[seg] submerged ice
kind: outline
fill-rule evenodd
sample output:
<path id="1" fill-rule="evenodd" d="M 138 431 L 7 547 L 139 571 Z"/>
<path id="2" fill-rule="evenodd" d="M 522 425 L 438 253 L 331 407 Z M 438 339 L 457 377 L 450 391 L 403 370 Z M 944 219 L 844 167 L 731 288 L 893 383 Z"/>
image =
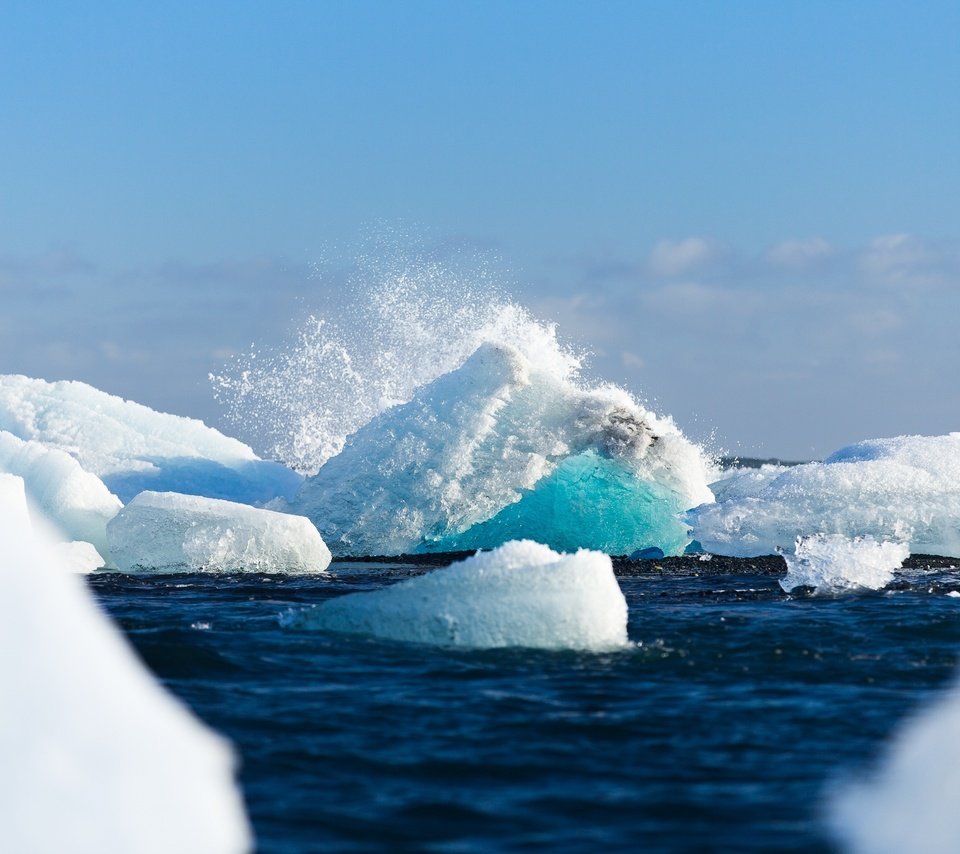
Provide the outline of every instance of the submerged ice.
<path id="1" fill-rule="evenodd" d="M 610 386 L 584 388 L 573 380 L 573 365 L 550 334 L 544 334 L 536 349 L 484 343 L 458 368 L 420 389 L 410 402 L 387 410 L 350 436 L 342 451 L 305 482 L 291 506 L 314 520 L 331 549 L 338 554 L 384 554 L 493 547 L 512 539 L 532 538 L 558 549 L 592 548 L 612 553 L 628 553 L 639 547 L 657 546 L 667 553 L 679 553 L 689 541 L 687 528 L 676 515 L 688 507 L 713 498 L 707 486 L 708 463 L 700 449 L 685 439 L 672 422 L 644 410 L 624 390 Z"/>
<path id="2" fill-rule="evenodd" d="M 489 552 L 483 552 L 449 567 L 372 592 L 349 594 L 285 617 L 286 625 L 356 634 L 366 634 L 389 640 L 477 648 L 522 646 L 549 649 L 613 649 L 627 644 L 627 604 L 615 578 L 609 556 L 584 550 L 571 554 L 558 554 L 542 544 L 515 540 Z"/>
<path id="3" fill-rule="evenodd" d="M 323 572 L 330 563 L 331 555 L 313 524 L 306 518 L 221 500 L 188 495 L 144 491 L 132 500 L 107 526 L 111 556 L 118 568 L 126 572 L 276 572 L 299 573 Z"/>
<path id="4" fill-rule="evenodd" d="M 17 375 L 0 375 L 0 428 L 24 440 L 33 440 L 70 455 L 87 471 L 97 476 L 124 502 L 143 490 L 170 490 L 250 503 L 269 501 L 279 496 L 288 497 L 295 492 L 302 478 L 280 464 L 259 459 L 248 446 L 194 419 L 158 412 L 140 404 L 117 397 L 80 382 L 49 382 Z"/>
<path id="5" fill-rule="evenodd" d="M 773 553 L 778 547 L 790 552 L 797 537 L 813 534 L 838 534 L 845 537 L 870 536 L 880 540 L 909 542 L 912 552 L 960 556 L 960 432 L 942 436 L 910 436 L 864 441 L 838 451 L 821 463 L 808 463 L 757 477 L 753 484 L 743 478 L 718 490 L 718 503 L 698 507 L 686 515 L 694 536 L 708 552 L 745 557 Z"/>

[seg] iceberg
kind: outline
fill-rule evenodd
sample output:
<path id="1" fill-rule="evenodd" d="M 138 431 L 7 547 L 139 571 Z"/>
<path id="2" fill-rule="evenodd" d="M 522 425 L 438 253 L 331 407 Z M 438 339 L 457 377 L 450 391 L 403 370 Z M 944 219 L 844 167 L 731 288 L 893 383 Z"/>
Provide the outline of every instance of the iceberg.
<path id="1" fill-rule="evenodd" d="M 159 412 L 75 381 L 48 382 L 19 375 L 0 375 L 0 428 L 24 440 L 33 440 L 71 455 L 86 471 L 97 475 L 124 503 L 143 490 L 175 491 L 249 503 L 264 503 L 279 497 L 291 497 L 303 478 L 280 464 L 259 459 L 248 446 L 194 419 Z"/>
<path id="2" fill-rule="evenodd" d="M 955 807 L 960 789 L 960 686 L 955 684 L 947 693 L 901 727 L 876 770 L 868 777 L 837 788 L 832 797 L 829 818 L 834 835 L 844 850 L 858 854 L 954 854 L 960 837 L 960 814 Z"/>
<path id="3" fill-rule="evenodd" d="M 909 556 L 909 546 L 903 543 L 879 542 L 870 536 L 850 539 L 844 536 L 820 534 L 801 538 L 796 543 L 794 554 L 785 555 L 788 571 L 779 584 L 787 593 L 801 586 L 814 587 L 817 593 L 838 593 L 860 589 L 879 590 L 891 582 L 895 572 Z"/>
<path id="4" fill-rule="evenodd" d="M 514 541 L 447 567 L 376 591 L 344 595 L 313 608 L 287 613 L 281 620 L 287 626 L 375 636 L 387 640 L 472 648 L 527 647 L 549 649 L 606 650 L 627 646 L 627 604 L 614 575 L 609 556 L 584 550 L 566 556 L 531 541 Z"/>
<path id="5" fill-rule="evenodd" d="M 772 477 L 760 476 L 751 490 L 743 479 L 726 498 L 721 488 L 719 502 L 695 508 L 685 515 L 694 536 L 709 553 L 748 557 L 774 553 L 778 548 L 791 552 L 798 537 L 815 533 L 838 534 L 848 538 L 871 536 L 878 540 L 910 543 L 913 552 L 960 557 L 960 432 L 941 436 L 907 436 L 866 441 L 841 449 L 823 461 L 789 468 Z"/>
<path id="6" fill-rule="evenodd" d="M 290 506 L 313 520 L 335 554 L 387 554 L 491 548 L 513 539 L 532 538 L 561 551 L 587 548 L 620 554 L 655 545 L 668 554 L 679 554 L 689 541 L 688 529 L 677 514 L 713 498 L 708 486 L 710 463 L 699 447 L 688 441 L 671 420 L 658 417 L 639 406 L 627 392 L 612 386 L 584 388 L 574 381 L 572 364 L 551 337 L 540 351 L 524 351 L 506 344 L 483 343 L 461 366 L 419 389 L 409 402 L 386 410 L 348 437 L 343 449 L 304 483 Z"/>
<path id="7" fill-rule="evenodd" d="M 330 552 L 312 523 L 306 518 L 221 500 L 188 495 L 145 491 L 137 496 L 106 526 L 113 563 L 123 572 L 276 572 L 299 573 L 324 572 L 331 560 Z"/>
<path id="8" fill-rule="evenodd" d="M 22 478 L 0 474 L 0 650 L 0 684 L 4 685 L 0 705 L 0 851 L 17 852 L 95 854 L 136 851 L 142 854 L 239 854 L 251 850 L 252 841 L 240 794 L 233 778 L 233 751 L 157 684 L 94 602 L 83 582 L 57 563 L 52 550 L 36 539 L 30 527 Z"/>
<path id="9" fill-rule="evenodd" d="M 0 471 L 23 478 L 32 516 L 38 516 L 51 526 L 63 539 L 82 541 L 90 544 L 102 555 L 107 555 L 106 523 L 115 516 L 122 506 L 118 498 L 110 492 L 99 478 L 83 469 L 74 458 L 62 451 L 49 448 L 35 441 L 25 442 L 5 431 L 0 430 Z"/>

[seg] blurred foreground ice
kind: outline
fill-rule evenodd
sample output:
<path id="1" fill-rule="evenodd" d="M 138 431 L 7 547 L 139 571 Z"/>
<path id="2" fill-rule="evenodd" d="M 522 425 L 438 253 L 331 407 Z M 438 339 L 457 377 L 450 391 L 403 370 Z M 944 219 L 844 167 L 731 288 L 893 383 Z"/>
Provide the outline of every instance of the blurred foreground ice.
<path id="1" fill-rule="evenodd" d="M 0 851 L 22 854 L 104 854 L 108 852 L 137 852 L 141 854 L 236 854 L 250 850 L 252 841 L 240 794 L 233 779 L 233 757 L 227 743 L 207 730 L 148 674 L 117 631 L 92 600 L 82 581 L 56 564 L 55 552 L 35 537 L 27 513 L 22 479 L 0 474 L 0 686 Z"/>

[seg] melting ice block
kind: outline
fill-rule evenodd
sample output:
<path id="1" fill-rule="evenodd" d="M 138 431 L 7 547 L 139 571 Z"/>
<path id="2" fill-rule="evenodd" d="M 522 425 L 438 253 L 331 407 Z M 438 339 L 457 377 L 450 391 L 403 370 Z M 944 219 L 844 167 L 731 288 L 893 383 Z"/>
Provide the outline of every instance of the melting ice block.
<path id="1" fill-rule="evenodd" d="M 0 851 L 36 854 L 126 852 L 145 854 L 238 854 L 251 850 L 251 837 L 240 794 L 234 782 L 232 753 L 224 741 L 207 730 L 151 677 L 93 601 L 84 584 L 55 563 L 54 552 L 33 539 L 21 479 L 0 474 L 0 723 Z"/>
<path id="2" fill-rule="evenodd" d="M 325 571 L 332 557 L 313 524 L 306 518 L 252 507 L 227 501 L 173 493 L 148 492 L 137 495 L 107 526 L 111 554 L 117 567 L 123 572 L 239 572 L 243 571 L 304 573 Z"/>
<path id="3" fill-rule="evenodd" d="M 80 382 L 49 382 L 17 375 L 0 375 L 0 428 L 26 440 L 35 440 L 70 454 L 87 471 L 100 477 L 111 491 L 125 502 L 144 489 L 171 490 L 250 503 L 264 502 L 294 494 L 303 478 L 278 463 L 260 460 L 248 446 L 196 420 L 163 413 L 101 391 Z"/>
<path id="4" fill-rule="evenodd" d="M 609 386 L 585 390 L 573 380 L 569 363 L 558 357 L 537 357 L 509 346 L 489 344 L 481 345 L 463 365 L 420 389 L 410 402 L 385 411 L 351 436 L 342 451 L 305 482 L 291 506 L 314 520 L 331 549 L 338 554 L 385 554 L 494 547 L 512 539 L 532 538 L 558 549 L 590 548 L 613 553 L 629 553 L 640 547 L 657 546 L 668 554 L 680 553 L 689 541 L 688 530 L 676 514 L 713 498 L 707 485 L 709 464 L 700 449 L 685 439 L 672 422 L 644 410 L 623 390 Z"/>
<path id="5" fill-rule="evenodd" d="M 545 546 L 528 541 L 515 541 L 442 569 L 373 592 L 349 594 L 285 617 L 286 625 L 356 634 L 367 634 L 389 640 L 477 648 L 521 646 L 549 649 L 610 649 L 627 645 L 627 604 L 616 580 L 609 556 L 584 550 L 568 555 L 557 554 Z"/>
<path id="6" fill-rule="evenodd" d="M 38 514 L 67 540 L 76 540 L 88 542 L 102 555 L 108 555 L 105 524 L 115 516 L 122 506 L 118 498 L 111 493 L 100 479 L 85 470 L 70 456 L 62 451 L 48 448 L 37 442 L 25 442 L 10 433 L 0 430 L 0 471 L 22 477 L 33 515 Z"/>
<path id="7" fill-rule="evenodd" d="M 840 535 L 825 535 L 821 534 L 798 539 L 794 554 L 785 556 L 788 569 L 787 575 L 780 581 L 781 587 L 788 592 L 802 586 L 814 587 L 818 593 L 836 593 L 860 589 L 879 590 L 891 582 L 895 572 L 909 556 L 909 547 L 904 543 L 879 542 L 870 536 L 851 539 Z"/>
<path id="8" fill-rule="evenodd" d="M 727 499 L 691 510 L 686 516 L 694 536 L 708 552 L 747 557 L 773 553 L 779 547 L 790 552 L 798 536 L 816 533 L 839 534 L 850 538 L 869 535 L 879 540 L 909 541 L 913 552 L 960 556 L 960 433 L 931 437 L 910 436 L 861 442 L 838 451 L 822 463 L 811 463 L 788 468 L 771 479 L 757 479 L 754 490 L 746 489 L 742 480 Z"/>
<path id="9" fill-rule="evenodd" d="M 830 814 L 831 825 L 844 850 L 860 854 L 955 854 L 960 838 L 960 813 L 957 809 L 957 798 L 960 791 L 960 686 L 955 685 L 949 692 L 903 726 L 887 750 L 879 767 L 872 776 L 841 788 L 833 798 Z"/>

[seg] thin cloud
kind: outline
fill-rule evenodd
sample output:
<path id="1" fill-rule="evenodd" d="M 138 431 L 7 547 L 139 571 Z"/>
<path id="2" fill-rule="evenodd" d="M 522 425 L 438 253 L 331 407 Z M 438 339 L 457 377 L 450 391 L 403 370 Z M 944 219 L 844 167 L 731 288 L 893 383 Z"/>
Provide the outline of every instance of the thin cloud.
<path id="1" fill-rule="evenodd" d="M 651 273 L 656 276 L 667 277 L 681 275 L 703 267 L 716 260 L 723 254 L 721 245 L 705 237 L 690 237 L 679 241 L 662 240 L 655 245 L 648 256 L 648 267 Z"/>
<path id="2" fill-rule="evenodd" d="M 805 268 L 829 258 L 835 254 L 835 248 L 821 236 L 807 239 L 790 239 L 782 241 L 774 246 L 766 253 L 765 259 L 771 266 L 794 269 Z"/>
<path id="3" fill-rule="evenodd" d="M 875 237 L 859 255 L 859 268 L 867 279 L 875 283 L 912 287 L 929 287 L 960 282 L 960 251 L 956 244 L 930 242 L 906 233 Z"/>

